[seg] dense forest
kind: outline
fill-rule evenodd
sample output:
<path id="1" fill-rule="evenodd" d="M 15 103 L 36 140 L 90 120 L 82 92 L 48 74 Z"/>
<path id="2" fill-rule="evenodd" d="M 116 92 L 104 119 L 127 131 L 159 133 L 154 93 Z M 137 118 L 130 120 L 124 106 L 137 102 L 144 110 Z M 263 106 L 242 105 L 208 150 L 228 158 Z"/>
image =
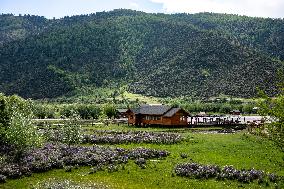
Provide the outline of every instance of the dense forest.
<path id="1" fill-rule="evenodd" d="M 129 92 L 160 97 L 170 97 L 191 96 L 204 97 L 217 96 L 221 94 L 237 97 L 253 97 L 257 95 L 256 89 L 260 88 L 273 97 L 277 92 L 276 85 L 279 80 L 276 73 L 283 68 L 284 56 L 284 19 L 255 18 L 235 15 L 206 13 L 192 14 L 152 14 L 136 11 L 119 9 L 114 11 L 75 16 L 58 19 L 48 19 L 39 16 L 23 15 L 16 16 L 9 14 L 0 14 L 0 92 L 7 94 L 17 94 L 23 97 L 38 99 L 59 97 L 65 95 L 70 95 L 84 87 L 93 87 L 126 86 Z"/>

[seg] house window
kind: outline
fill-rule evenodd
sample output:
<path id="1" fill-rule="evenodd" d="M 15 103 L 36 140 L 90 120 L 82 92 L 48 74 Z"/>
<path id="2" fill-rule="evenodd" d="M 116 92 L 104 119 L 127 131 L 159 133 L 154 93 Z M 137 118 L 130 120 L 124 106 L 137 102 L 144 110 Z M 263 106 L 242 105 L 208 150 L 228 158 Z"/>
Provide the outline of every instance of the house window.
<path id="1" fill-rule="evenodd" d="M 180 121 L 186 121 L 186 116 L 180 116 Z"/>
<path id="2" fill-rule="evenodd" d="M 149 115 L 145 116 L 145 120 L 161 120 L 161 117 L 159 116 L 147 116 Z"/>
<path id="3" fill-rule="evenodd" d="M 133 115 L 132 116 L 131 114 L 130 119 L 133 119 Z"/>

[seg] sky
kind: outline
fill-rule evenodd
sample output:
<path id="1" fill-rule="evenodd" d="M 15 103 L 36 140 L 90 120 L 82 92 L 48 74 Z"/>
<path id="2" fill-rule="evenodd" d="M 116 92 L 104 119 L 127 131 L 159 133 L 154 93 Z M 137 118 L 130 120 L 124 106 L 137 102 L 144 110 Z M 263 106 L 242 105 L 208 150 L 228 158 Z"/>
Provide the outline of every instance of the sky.
<path id="1" fill-rule="evenodd" d="M 11 13 L 16 15 L 21 14 L 26 14 L 44 16 L 48 18 L 60 18 L 65 16 L 69 16 L 81 14 L 86 14 L 104 11 L 108 11 L 120 8 L 138 10 L 150 13 L 165 13 L 169 14 L 174 13 L 189 13 L 208 12 L 223 13 L 243 15 L 258 17 L 284 18 L 284 0 L 0 0 L 0 13 Z"/>

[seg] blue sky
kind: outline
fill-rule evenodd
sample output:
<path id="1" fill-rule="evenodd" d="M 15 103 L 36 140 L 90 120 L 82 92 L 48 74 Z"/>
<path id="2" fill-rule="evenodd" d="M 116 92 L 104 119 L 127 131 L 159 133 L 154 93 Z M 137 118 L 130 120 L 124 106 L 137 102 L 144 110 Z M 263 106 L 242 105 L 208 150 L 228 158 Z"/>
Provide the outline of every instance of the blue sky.
<path id="1" fill-rule="evenodd" d="M 139 10 L 146 12 L 155 12 L 172 13 L 185 12 L 189 13 L 206 12 L 229 13 L 243 15 L 262 17 L 280 18 L 284 18 L 284 0 L 0 0 L 0 13 L 12 13 L 16 15 L 21 14 L 28 14 L 44 16 L 48 18 L 56 17 L 57 18 L 74 15 L 91 13 L 103 11 L 107 11 L 120 8 Z"/>

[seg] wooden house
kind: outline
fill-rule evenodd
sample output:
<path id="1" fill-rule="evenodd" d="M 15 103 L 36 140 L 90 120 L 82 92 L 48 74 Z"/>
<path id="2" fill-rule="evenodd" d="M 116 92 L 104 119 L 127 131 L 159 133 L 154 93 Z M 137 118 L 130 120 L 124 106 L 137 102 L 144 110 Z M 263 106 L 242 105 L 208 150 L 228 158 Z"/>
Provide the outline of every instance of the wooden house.
<path id="1" fill-rule="evenodd" d="M 187 119 L 189 115 L 190 114 L 181 108 L 176 108 L 168 106 L 162 105 L 143 105 L 138 108 L 134 109 L 128 109 L 127 113 L 128 115 L 128 124 L 143 126 L 150 125 L 155 125 L 176 126 L 184 126 L 188 125 L 188 123 Z"/>

